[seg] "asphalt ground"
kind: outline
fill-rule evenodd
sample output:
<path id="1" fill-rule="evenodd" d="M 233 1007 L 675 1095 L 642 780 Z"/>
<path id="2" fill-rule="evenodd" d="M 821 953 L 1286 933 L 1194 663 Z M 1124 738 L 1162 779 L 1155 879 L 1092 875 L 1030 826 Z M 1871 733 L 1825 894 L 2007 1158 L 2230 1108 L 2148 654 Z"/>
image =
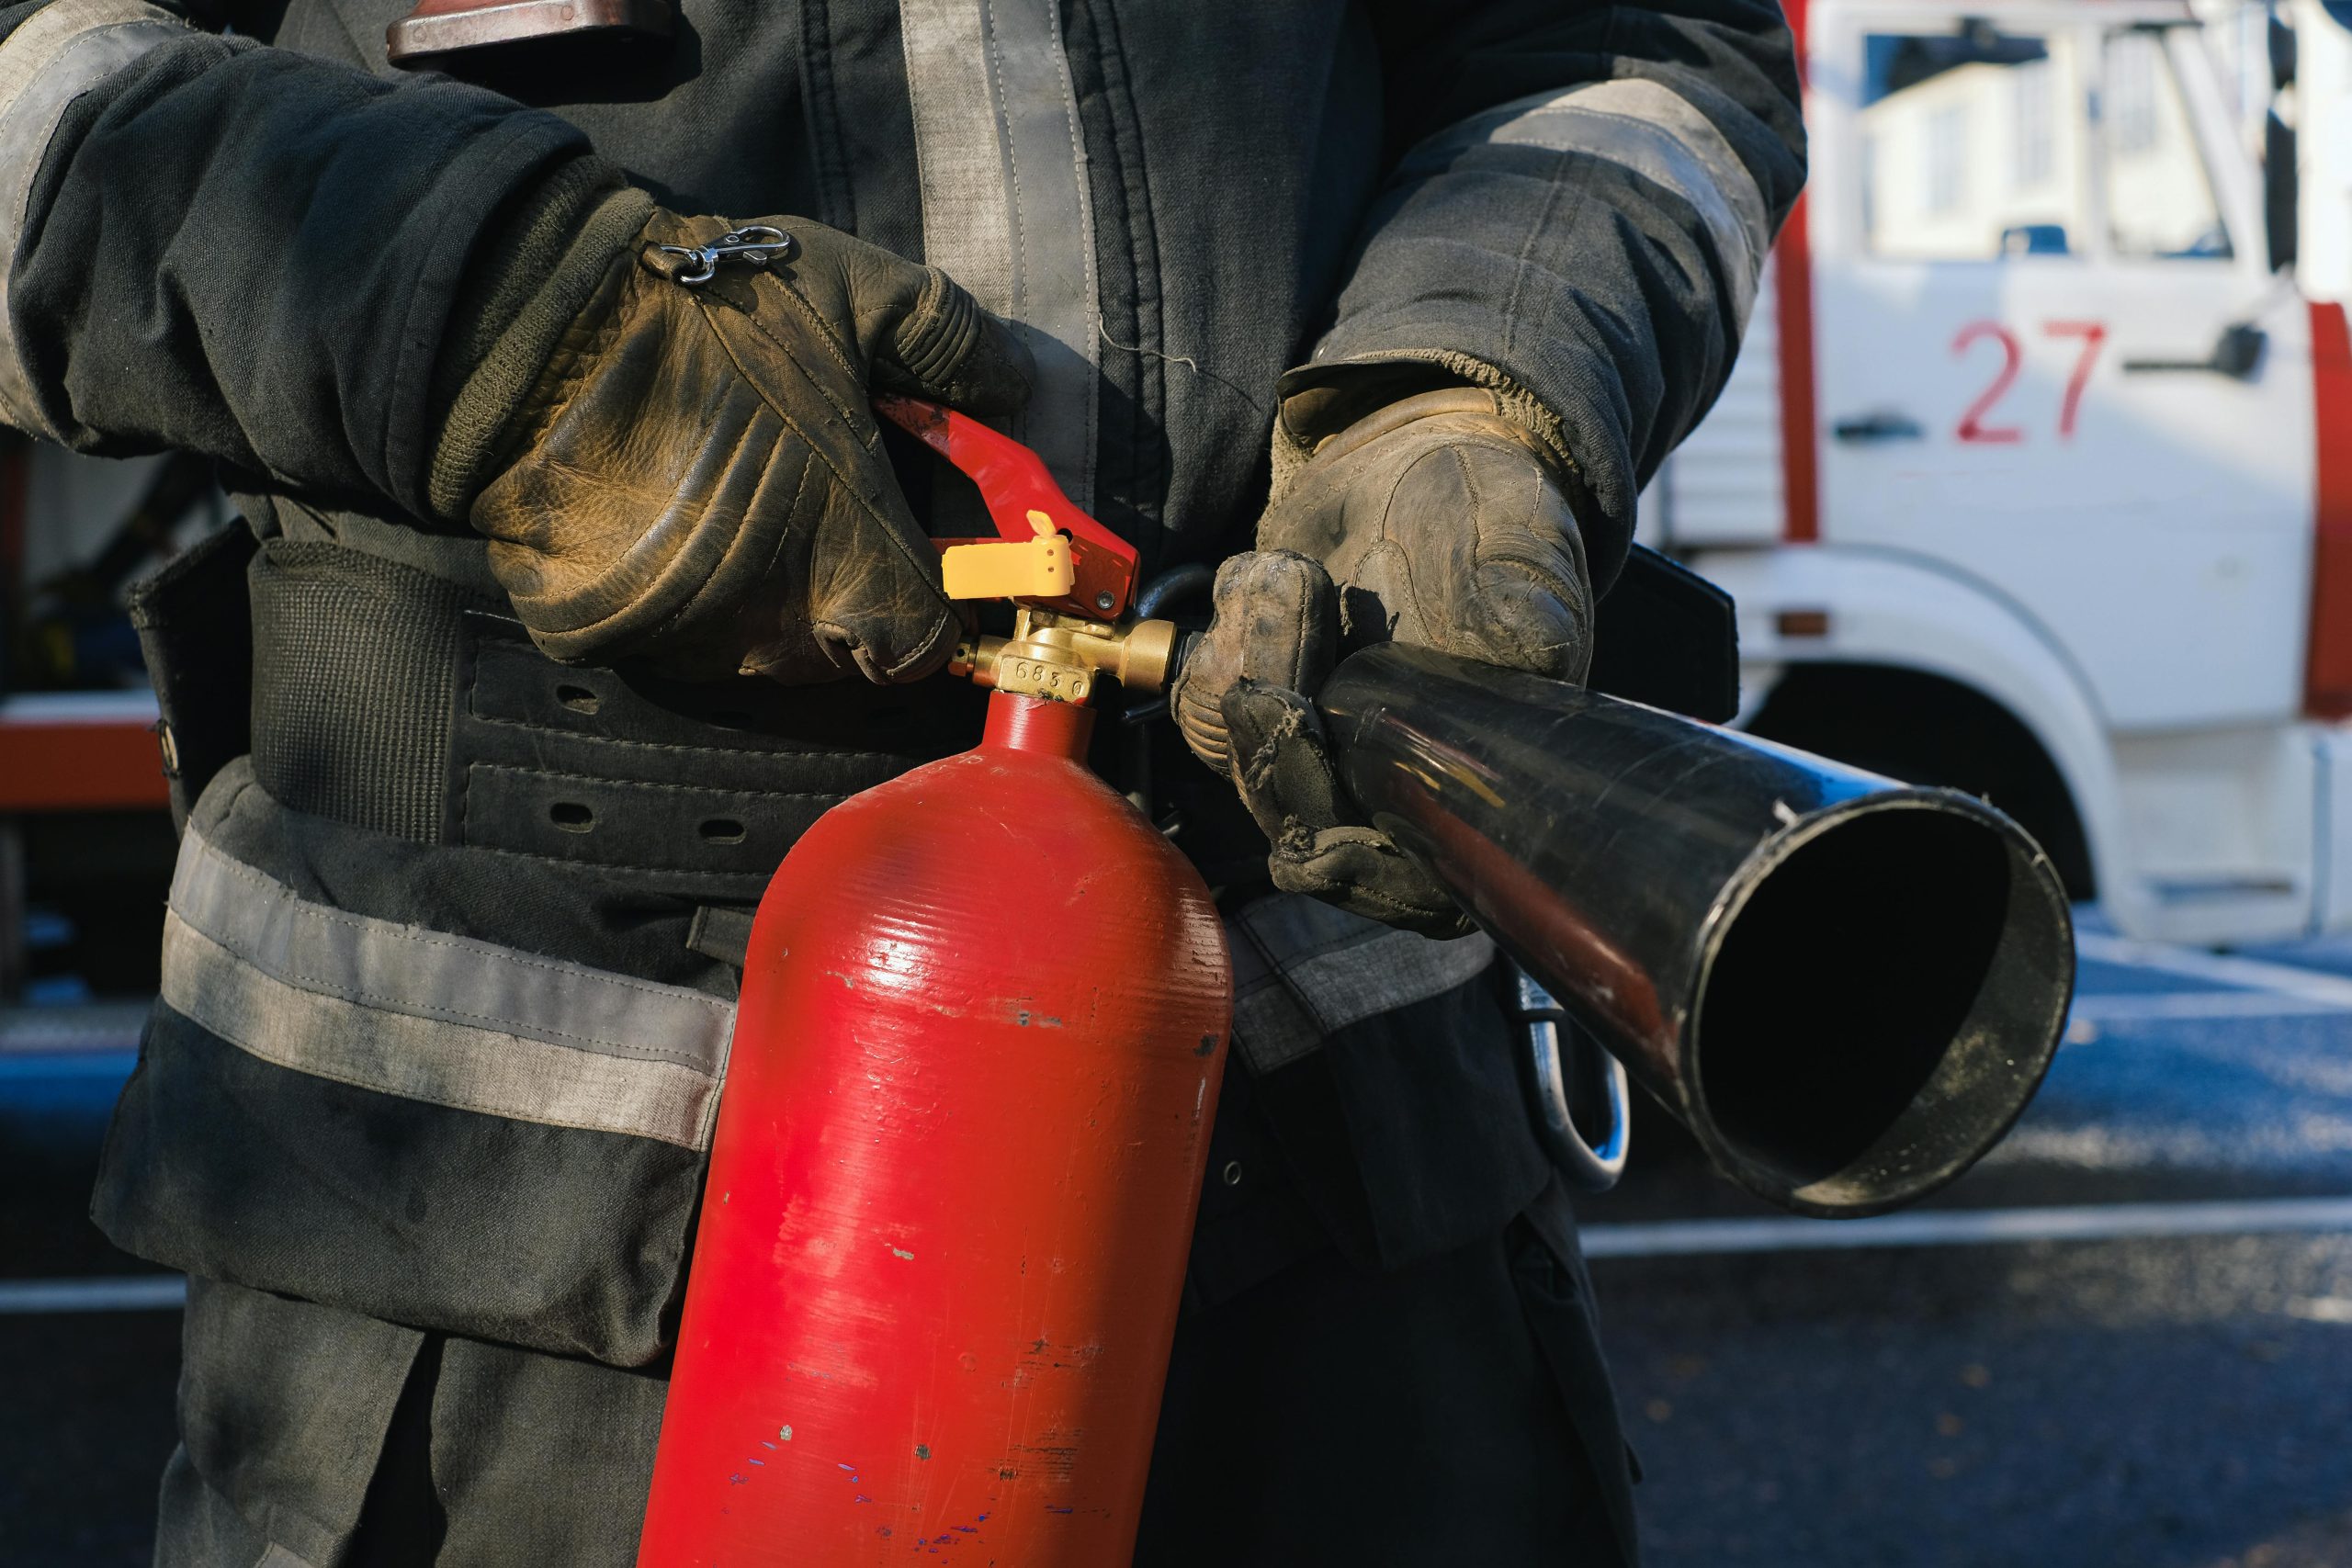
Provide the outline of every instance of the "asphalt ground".
<path id="1" fill-rule="evenodd" d="M 1704 1172 L 1659 1116 L 1638 1121 L 1633 1171 L 1620 1190 L 1583 1204 L 1621 1406 L 1646 1472 L 1639 1500 L 1653 1568 L 1741 1563 L 1854 1568 L 2344 1568 L 2352 1564 L 2352 942 L 2312 943 L 2228 957 L 2135 946 L 2089 931 L 2068 1041 L 2029 1114 L 1994 1156 L 1925 1206 L 1891 1219 L 1831 1225 L 1780 1219 Z"/>
<path id="2" fill-rule="evenodd" d="M 2047 1086 L 2008 1142 L 1972 1175 L 1905 1215 L 1838 1225 L 1781 1218 L 1715 1179 L 1661 1116 L 1642 1118 L 1627 1181 L 1581 1206 L 1621 1402 L 1646 1475 L 1639 1493 L 1651 1568 L 1743 1563 L 1841 1568 L 2352 1568 L 2352 942 L 2310 943 L 2222 957 L 2127 944 L 2095 930 L 2086 936 L 2075 1017 Z M 46 1015 L 0 1017 L 0 1562 L 17 1568 L 144 1563 L 155 1477 L 170 1448 L 176 1327 L 169 1281 L 109 1251 L 81 1218 L 107 1103 L 129 1067 L 130 1016 Z"/>

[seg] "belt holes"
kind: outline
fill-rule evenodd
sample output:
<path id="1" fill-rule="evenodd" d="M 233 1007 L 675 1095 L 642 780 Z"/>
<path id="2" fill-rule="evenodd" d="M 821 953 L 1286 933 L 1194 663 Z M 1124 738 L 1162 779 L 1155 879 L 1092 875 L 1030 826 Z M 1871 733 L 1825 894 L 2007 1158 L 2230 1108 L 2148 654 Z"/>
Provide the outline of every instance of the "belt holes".
<path id="1" fill-rule="evenodd" d="M 556 689 L 555 694 L 560 705 L 572 711 L 584 715 L 595 715 L 601 705 L 601 699 L 595 692 L 582 686 L 571 684 L 560 684 Z"/>
<path id="2" fill-rule="evenodd" d="M 549 807 L 548 817 L 553 825 L 561 830 L 576 833 L 588 833 L 594 827 L 594 814 L 587 805 L 576 802 L 556 802 Z"/>
<path id="3" fill-rule="evenodd" d="M 741 821 L 728 818 L 715 818 L 703 821 L 699 829 L 700 837 L 707 843 L 730 845 L 743 842 L 747 836 L 746 829 Z"/>

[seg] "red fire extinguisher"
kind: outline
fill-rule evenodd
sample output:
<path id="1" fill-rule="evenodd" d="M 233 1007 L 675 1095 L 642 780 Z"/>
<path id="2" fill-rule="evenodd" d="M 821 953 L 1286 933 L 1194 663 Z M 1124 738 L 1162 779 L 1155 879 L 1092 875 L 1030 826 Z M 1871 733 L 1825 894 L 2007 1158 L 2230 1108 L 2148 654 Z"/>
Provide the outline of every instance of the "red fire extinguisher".
<path id="1" fill-rule="evenodd" d="M 1110 1568 L 1131 1556 L 1229 1021 L 1231 979 L 1223 934 L 1205 886 L 1172 845 L 1083 763 L 1097 676 L 1149 690 L 1166 677 L 1175 634 L 1165 623 L 1120 624 L 1134 590 L 1135 550 L 1067 502 L 1033 453 L 985 427 L 926 404 L 887 400 L 882 409 L 978 479 L 1004 541 L 947 548 L 942 566 L 951 595 L 1014 597 L 1015 636 L 968 640 L 954 667 L 994 689 L 980 746 L 856 796 L 822 817 L 777 870 L 757 913 L 639 1560 L 641 1568 L 768 1564 L 838 1568 L 931 1554 L 1032 1568 Z"/>

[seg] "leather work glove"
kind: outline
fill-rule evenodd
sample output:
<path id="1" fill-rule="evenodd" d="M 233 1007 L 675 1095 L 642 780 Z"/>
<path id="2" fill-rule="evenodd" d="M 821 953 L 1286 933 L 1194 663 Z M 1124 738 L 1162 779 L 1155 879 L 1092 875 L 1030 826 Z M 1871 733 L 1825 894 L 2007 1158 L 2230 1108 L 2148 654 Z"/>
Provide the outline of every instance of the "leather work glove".
<path id="1" fill-rule="evenodd" d="M 465 515 L 491 541 L 490 564 L 539 648 L 561 661 L 644 658 L 665 674 L 694 680 L 757 672 L 791 684 L 831 679 L 854 667 L 876 683 L 913 680 L 941 666 L 959 636 L 960 621 L 942 590 L 937 558 L 895 482 L 868 400 L 874 390 L 913 394 L 983 414 L 1015 411 L 1028 397 L 1027 352 L 946 275 L 800 218 L 763 220 L 790 243 L 766 247 L 742 243 L 713 262 L 699 253 L 741 225 L 657 210 L 616 256 L 490 446 L 496 457 Z"/>
<path id="2" fill-rule="evenodd" d="M 1589 664 L 1592 597 L 1582 546 L 1555 457 L 1486 390 L 1465 388 L 1422 393 L 1376 411 L 1322 441 L 1278 493 L 1258 527 L 1258 550 L 1225 561 L 1215 582 L 1215 621 L 1188 656 L 1170 704 L 1191 749 L 1233 782 L 1271 843 L 1271 879 L 1283 891 L 1312 894 L 1363 916 L 1432 936 L 1462 935 L 1469 924 L 1431 877 L 1366 821 L 1339 784 L 1311 697 L 1340 656 L 1390 639 L 1568 681 L 1581 681 Z"/>

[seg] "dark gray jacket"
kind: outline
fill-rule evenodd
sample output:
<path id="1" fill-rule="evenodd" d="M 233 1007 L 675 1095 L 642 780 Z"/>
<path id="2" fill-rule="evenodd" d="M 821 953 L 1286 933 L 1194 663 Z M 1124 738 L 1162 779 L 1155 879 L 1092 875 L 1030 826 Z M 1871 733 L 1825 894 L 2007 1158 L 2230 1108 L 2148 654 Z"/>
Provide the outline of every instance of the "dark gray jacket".
<path id="1" fill-rule="evenodd" d="M 430 519 L 425 483 L 454 343 L 500 307 L 467 289 L 469 266 L 595 157 L 684 211 L 807 215 L 944 266 L 1029 334 L 1042 374 L 1024 427 L 1074 497 L 1142 546 L 1148 569 L 1244 548 L 1261 500 L 1277 388 L 1409 359 L 1494 386 L 1575 461 L 1574 502 L 1602 585 L 1624 557 L 1639 484 L 1710 403 L 1729 368 L 1764 252 L 1803 178 L 1789 37 L 1770 0 L 1206 5 L 1195 0 L 686 0 L 673 47 L 631 58 L 523 52 L 447 77 L 390 69 L 381 40 L 405 0 L 268 0 L 186 23 L 135 0 L 61 0 L 0 10 L 0 417 L 94 453 L 193 449 L 220 459 L 260 546 L 186 564 L 173 618 L 230 634 L 163 684 L 234 688 L 236 715 L 181 750 L 231 757 L 195 806 L 168 919 L 164 997 L 110 1140 L 96 1214 L 122 1245 L 209 1280 L 191 1308 L 181 1453 L 165 1496 L 194 1561 L 237 1561 L 255 1532 L 293 1561 L 345 1562 L 403 1388 L 435 1379 L 481 1415 L 480 1494 L 512 1500 L 545 1480 L 537 1432 L 598 1432 L 610 1480 L 548 1507 L 548 1561 L 622 1561 L 663 1363 L 730 1023 L 729 933 L 790 840 L 831 801 L 967 739 L 970 710 L 953 691 L 681 691 L 623 671 L 563 671 L 530 649 L 462 526 Z M 1203 1303 L 1235 1295 L 1315 1245 L 1393 1270 L 1498 1234 L 1547 1182 L 1509 1072 L 1483 938 L 1434 945 L 1296 900 L 1238 909 L 1236 1050 L 1253 1073 L 1250 1119 L 1222 1118 L 1218 1160 L 1253 1174 L 1204 1203 L 1193 1289 Z M 1596 1371 L 1563 1390 L 1606 1405 Z M 905 468 L 921 515 L 929 475 Z"/>
<path id="2" fill-rule="evenodd" d="M 1510 379 L 1556 418 L 1580 471 L 1589 554 L 1604 588 L 1626 547 L 1638 484 L 1705 410 L 1728 370 L 1763 252 L 1803 177 L 1788 35 L 1770 0 L 1681 0 L 1646 7 L 1497 0 L 1443 6 L 1064 4 L 1058 25 L 1022 37 L 1023 7 L 837 0 L 775 14 L 755 4 L 691 5 L 675 47 L 642 62 L 559 69 L 529 57 L 481 74 L 515 97 L 387 66 L 382 35 L 401 0 L 299 0 L 227 17 L 280 46 L 117 23 L 117 43 L 73 42 L 5 114 L 12 200 L 0 222 L 9 265 L 0 393 L 12 423 L 96 452 L 200 449 L 280 490 L 421 517 L 436 355 L 469 256 L 535 182 L 594 148 L 675 209 L 735 215 L 804 214 L 941 265 L 1057 346 L 1035 431 L 1078 494 L 1159 560 L 1219 557 L 1246 536 L 1277 379 L 1295 365 L 1443 354 Z M 79 37 L 71 17 L 135 16 L 143 6 L 64 0 L 48 24 Z"/>

